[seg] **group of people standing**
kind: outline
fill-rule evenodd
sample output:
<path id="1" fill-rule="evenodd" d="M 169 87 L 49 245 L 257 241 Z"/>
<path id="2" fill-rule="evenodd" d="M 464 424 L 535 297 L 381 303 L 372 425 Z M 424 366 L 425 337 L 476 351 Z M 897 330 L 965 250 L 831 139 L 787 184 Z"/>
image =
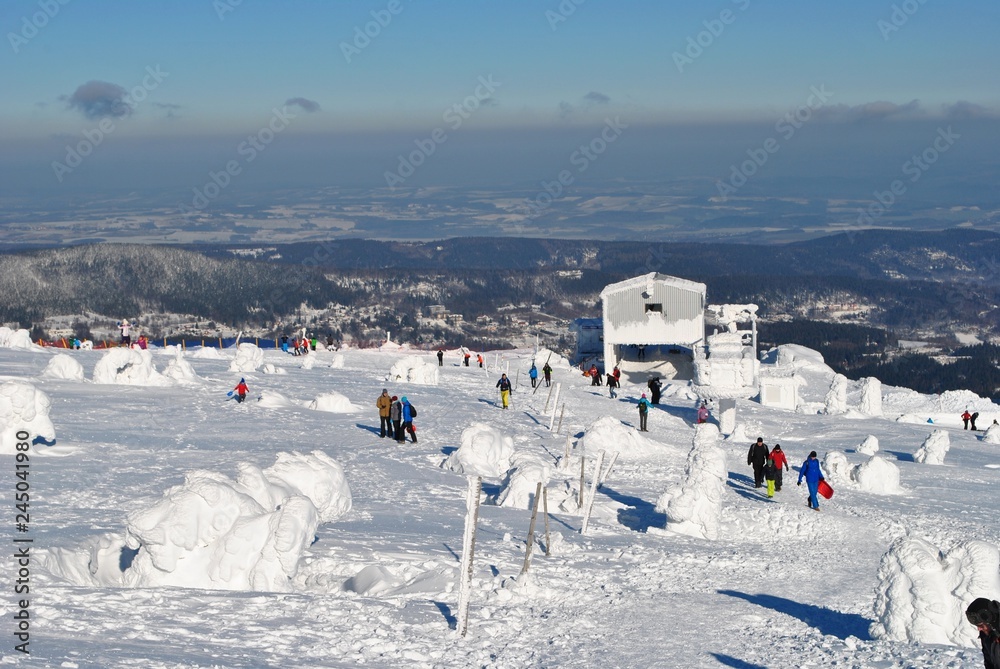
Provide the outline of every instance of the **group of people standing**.
<path id="1" fill-rule="evenodd" d="M 978 412 L 970 413 L 967 408 L 961 416 L 964 425 L 963 429 L 967 430 L 971 428 L 972 431 L 977 431 L 976 422 L 979 416 Z"/>
<path id="2" fill-rule="evenodd" d="M 783 473 L 790 471 L 787 459 L 779 444 L 775 444 L 774 449 L 769 449 L 762 437 L 758 437 L 757 441 L 750 446 L 747 457 L 747 464 L 753 467 L 755 488 L 766 486 L 768 498 L 773 498 L 776 492 L 782 491 Z M 815 511 L 819 511 L 818 492 L 820 482 L 825 481 L 816 452 L 812 450 L 800 468 L 797 485 L 801 487 L 802 479 L 806 480 L 809 496 L 806 504 Z"/>
<path id="3" fill-rule="evenodd" d="M 416 417 L 416 410 L 406 397 L 390 396 L 387 389 L 383 388 L 375 404 L 379 411 L 380 423 L 380 438 L 391 437 L 398 443 L 405 443 L 407 433 L 411 436 L 413 443 L 417 443 L 417 438 L 412 420 Z"/>

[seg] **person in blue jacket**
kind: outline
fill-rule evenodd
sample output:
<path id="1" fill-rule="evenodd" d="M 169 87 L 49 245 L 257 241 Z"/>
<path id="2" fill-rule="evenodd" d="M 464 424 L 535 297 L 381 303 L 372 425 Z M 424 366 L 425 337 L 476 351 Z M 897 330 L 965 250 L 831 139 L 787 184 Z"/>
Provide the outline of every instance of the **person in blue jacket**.
<path id="1" fill-rule="evenodd" d="M 800 486 L 803 478 L 807 479 L 806 480 L 809 492 L 808 506 L 814 510 L 819 512 L 818 496 L 817 494 L 819 482 L 824 480 L 820 465 L 816 451 L 811 451 L 808 457 L 803 463 L 800 469 L 797 485 Z"/>
<path id="2" fill-rule="evenodd" d="M 397 433 L 397 441 L 405 442 L 407 432 L 412 438 L 413 443 L 417 443 L 417 438 L 413 425 L 414 411 L 406 396 L 400 398 L 402 419 L 401 433 L 402 439 Z"/>
<path id="3" fill-rule="evenodd" d="M 529 370 L 529 376 L 531 383 L 532 388 L 535 388 L 536 386 L 538 375 L 538 370 L 533 362 Z"/>

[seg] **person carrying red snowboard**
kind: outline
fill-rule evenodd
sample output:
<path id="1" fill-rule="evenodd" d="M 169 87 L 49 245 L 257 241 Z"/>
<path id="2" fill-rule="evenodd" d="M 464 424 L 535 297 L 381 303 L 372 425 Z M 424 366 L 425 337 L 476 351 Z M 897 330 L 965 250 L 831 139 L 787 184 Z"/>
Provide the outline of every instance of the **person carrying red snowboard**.
<path id="1" fill-rule="evenodd" d="M 804 462 L 800 470 L 797 485 L 800 486 L 803 478 L 805 478 L 809 492 L 809 497 L 807 503 L 809 507 L 816 511 L 819 511 L 818 496 L 818 491 L 819 483 L 825 480 L 821 470 L 816 451 L 811 451 L 808 457 Z"/>

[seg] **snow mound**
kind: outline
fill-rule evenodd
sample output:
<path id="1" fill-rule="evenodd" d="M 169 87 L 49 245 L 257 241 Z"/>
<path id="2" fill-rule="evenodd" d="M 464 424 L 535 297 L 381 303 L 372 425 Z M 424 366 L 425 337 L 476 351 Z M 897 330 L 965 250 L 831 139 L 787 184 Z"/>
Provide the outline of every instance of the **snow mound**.
<path id="1" fill-rule="evenodd" d="M 269 363 L 265 363 L 261 369 L 262 373 L 267 374 L 274 374 L 278 375 L 287 374 L 287 370 Z"/>
<path id="2" fill-rule="evenodd" d="M 230 364 L 228 371 L 246 373 L 256 371 L 263 363 L 263 351 L 254 344 L 246 343 L 240 343 L 237 349 L 235 357 Z"/>
<path id="3" fill-rule="evenodd" d="M 217 348 L 209 347 L 201 347 L 192 352 L 191 356 L 196 359 L 219 360 L 229 360 L 230 357 Z"/>
<path id="4" fill-rule="evenodd" d="M 138 386 L 168 386 L 172 384 L 171 380 L 163 376 L 156 370 L 152 360 L 152 355 L 149 350 L 126 348 L 115 348 L 108 351 L 95 366 L 92 374 L 93 382 L 101 384 L 114 384 Z"/>
<path id="5" fill-rule="evenodd" d="M 333 358 L 329 366 L 331 368 L 335 368 L 339 369 L 344 367 L 344 356 L 341 354 L 336 354 Z"/>
<path id="6" fill-rule="evenodd" d="M 944 463 L 945 456 L 950 448 L 950 439 L 947 431 L 943 430 L 934 430 L 925 440 L 921 446 L 914 455 L 915 462 L 936 465 L 940 465 Z"/>
<path id="7" fill-rule="evenodd" d="M 665 453 L 664 446 L 645 437 L 636 429 L 626 425 L 616 418 L 609 416 L 603 416 L 592 423 L 585 431 L 580 443 L 585 453 L 597 453 L 600 449 L 609 452 L 618 451 L 623 456 L 637 456 L 642 457 Z"/>
<path id="8" fill-rule="evenodd" d="M 426 363 L 416 356 L 408 356 L 393 364 L 389 372 L 389 381 L 397 381 L 408 382 L 423 385 L 438 385 L 438 368 L 436 364 Z"/>
<path id="9" fill-rule="evenodd" d="M 866 377 L 863 382 L 861 392 L 861 400 L 858 408 L 861 413 L 870 416 L 883 416 L 881 381 L 873 377 Z"/>
<path id="10" fill-rule="evenodd" d="M 835 482 L 845 482 L 850 480 L 851 474 L 851 468 L 845 453 L 838 451 L 832 451 L 825 454 L 822 465 L 822 470 L 828 478 Z"/>
<path id="11" fill-rule="evenodd" d="M 986 443 L 995 444 L 1000 444 L 1000 424 L 993 424 L 984 433 L 982 441 Z"/>
<path id="12" fill-rule="evenodd" d="M 496 429 L 483 423 L 474 423 L 463 431 L 461 438 L 461 444 L 445 461 L 442 466 L 458 474 L 498 478 L 511 467 L 514 454 L 513 439 Z"/>
<path id="13" fill-rule="evenodd" d="M 313 369 L 316 363 L 316 356 L 312 354 L 307 354 L 309 355 L 304 356 L 299 368 L 307 370 Z"/>
<path id="14" fill-rule="evenodd" d="M 543 347 L 538 349 L 537 353 L 533 356 L 540 375 L 542 367 L 547 363 L 553 368 L 567 368 L 574 367 L 568 359 L 549 349 Z"/>
<path id="15" fill-rule="evenodd" d="M 783 344 L 768 351 L 764 357 L 764 362 L 793 370 L 808 369 L 833 375 L 833 371 L 825 362 L 821 353 L 807 347 L 795 344 Z"/>
<path id="16" fill-rule="evenodd" d="M 24 329 L 13 330 L 7 327 L 0 327 L 0 348 L 7 348 L 23 350 L 41 351 L 43 348 L 37 345 L 32 342 L 28 330 Z"/>
<path id="17" fill-rule="evenodd" d="M 183 484 L 169 488 L 154 506 L 128 514 L 124 547 L 136 552 L 130 566 L 121 574 L 122 585 L 134 587 L 173 586 L 229 590 L 288 591 L 304 550 L 313 542 L 317 525 L 340 517 L 351 508 L 351 493 L 340 465 L 323 453 L 315 450 L 311 455 L 279 453 L 276 464 L 264 471 L 249 463 L 240 464 L 238 478 L 235 482 L 220 474 L 204 471 L 189 472 Z M 121 560 L 113 551 L 106 557 Z"/>
<path id="18" fill-rule="evenodd" d="M 40 438 L 51 443 L 55 443 L 55 433 L 54 426 L 49 417 L 51 402 L 47 395 L 29 383 L 18 381 L 11 381 L 0 384 L 0 454 L 14 454 L 18 452 L 16 446 L 18 442 L 31 441 Z M 19 432 L 24 436 L 24 432 L 28 433 L 27 439 L 21 439 L 17 436 Z"/>
<path id="19" fill-rule="evenodd" d="M 874 638 L 926 644 L 955 644 L 968 647 L 978 647 L 978 632 L 965 620 L 964 608 L 976 597 L 997 599 L 1000 592 L 1000 551 L 993 545 L 979 541 L 967 541 L 959 544 L 946 554 L 924 539 L 912 537 L 902 537 L 895 541 L 880 562 L 876 591 L 875 612 L 876 622 L 872 623 L 870 633 Z"/>
<path id="20" fill-rule="evenodd" d="M 850 478 L 857 483 L 860 489 L 870 493 L 885 495 L 899 494 L 903 491 L 900 485 L 900 474 L 897 465 L 878 456 L 873 456 L 865 462 L 851 469 Z"/>
<path id="21" fill-rule="evenodd" d="M 200 380 L 197 374 L 189 362 L 185 360 L 182 352 L 178 349 L 174 357 L 164 370 L 163 375 L 166 377 L 183 384 L 196 383 Z"/>
<path id="22" fill-rule="evenodd" d="M 538 483 L 541 482 L 543 489 L 551 477 L 551 468 L 536 456 L 528 454 L 516 454 L 512 459 L 512 466 L 506 473 L 501 483 L 501 490 L 492 502 L 499 506 L 530 510 L 533 506 Z"/>
<path id="23" fill-rule="evenodd" d="M 78 381 L 83 381 L 85 377 L 84 371 L 82 366 L 79 362 L 69 355 L 64 353 L 60 353 L 52 357 L 46 367 L 41 374 L 42 378 Z"/>
<path id="24" fill-rule="evenodd" d="M 301 404 L 295 402 L 278 392 L 269 390 L 265 390 L 260 393 L 258 400 L 258 405 L 267 408 L 282 408 L 301 407 Z"/>
<path id="25" fill-rule="evenodd" d="M 666 530 L 673 532 L 705 539 L 718 539 L 721 522 L 722 502 L 728 477 L 728 469 L 725 451 L 719 447 L 719 431 L 715 425 L 706 423 L 697 425 L 692 448 L 689 452 L 685 472 L 685 480 L 677 490 L 665 493 L 657 502 L 656 509 L 667 515 Z"/>
<path id="26" fill-rule="evenodd" d="M 957 416 L 967 409 L 971 412 L 978 412 L 982 413 L 999 411 L 999 407 L 987 398 L 982 398 L 972 391 L 966 390 L 954 390 L 941 393 L 934 403 L 937 411 L 944 413 L 953 413 Z"/>
<path id="27" fill-rule="evenodd" d="M 360 409 L 352 404 L 348 398 L 340 393 L 332 391 L 330 392 L 321 394 L 308 404 L 309 409 L 334 413 L 354 413 Z"/>
<path id="28" fill-rule="evenodd" d="M 858 453 L 871 456 L 878 452 L 879 448 L 879 443 L 878 438 L 872 435 L 868 435 L 856 449 Z"/>

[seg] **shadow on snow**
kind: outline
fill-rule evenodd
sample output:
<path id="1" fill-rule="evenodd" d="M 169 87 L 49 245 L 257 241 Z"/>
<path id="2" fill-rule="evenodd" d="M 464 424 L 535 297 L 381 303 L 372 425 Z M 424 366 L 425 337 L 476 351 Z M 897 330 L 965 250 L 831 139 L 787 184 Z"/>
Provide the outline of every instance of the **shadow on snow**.
<path id="1" fill-rule="evenodd" d="M 871 640 L 869 629 L 871 621 L 860 615 L 843 613 L 771 595 L 763 594 L 752 595 L 731 590 L 718 590 L 720 594 L 738 598 L 763 607 L 795 617 L 818 630 L 825 635 L 831 635 L 843 640 L 851 635 L 862 641 Z"/>
<path id="2" fill-rule="evenodd" d="M 655 511 L 655 505 L 640 498 L 622 494 L 604 484 L 598 490 L 616 502 L 626 505 L 628 508 L 618 510 L 618 523 L 634 531 L 646 532 L 649 527 L 664 527 L 666 523 L 666 515 Z"/>
<path id="3" fill-rule="evenodd" d="M 727 655 L 716 653 L 710 653 L 721 665 L 728 667 L 732 667 L 736 669 L 768 669 L 764 666 L 750 663 Z"/>

